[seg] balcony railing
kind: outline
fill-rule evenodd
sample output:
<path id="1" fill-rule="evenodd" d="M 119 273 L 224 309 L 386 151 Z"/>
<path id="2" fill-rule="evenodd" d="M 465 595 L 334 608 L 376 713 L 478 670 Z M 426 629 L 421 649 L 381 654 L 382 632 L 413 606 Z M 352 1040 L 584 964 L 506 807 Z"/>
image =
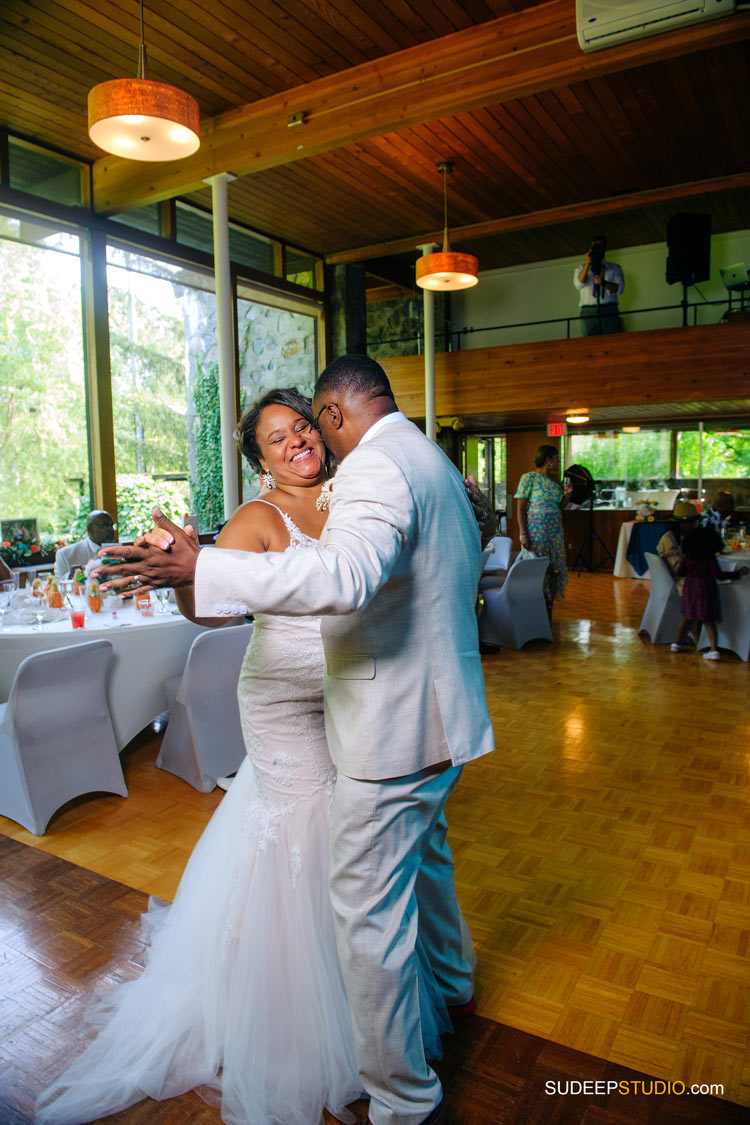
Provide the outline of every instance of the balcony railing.
<path id="1" fill-rule="evenodd" d="M 484 326 L 442 330 L 435 334 L 437 350 L 456 351 L 473 347 L 536 342 L 542 340 L 569 339 L 582 336 L 580 316 L 578 312 L 568 316 Z M 725 300 L 691 302 L 624 310 L 620 309 L 621 331 L 653 330 L 680 327 L 687 321 L 689 326 L 719 322 L 734 309 L 742 307 L 739 302 L 735 305 Z M 423 347 L 423 338 L 420 333 L 400 337 L 368 338 L 368 353 L 373 356 L 421 354 Z M 481 344 L 472 344 L 472 337 L 492 333 L 491 339 Z M 658 323 L 638 324 L 638 319 L 647 316 L 658 318 Z M 721 310 L 720 315 L 709 318 L 712 310 Z M 750 313 L 750 301 L 747 306 Z"/>

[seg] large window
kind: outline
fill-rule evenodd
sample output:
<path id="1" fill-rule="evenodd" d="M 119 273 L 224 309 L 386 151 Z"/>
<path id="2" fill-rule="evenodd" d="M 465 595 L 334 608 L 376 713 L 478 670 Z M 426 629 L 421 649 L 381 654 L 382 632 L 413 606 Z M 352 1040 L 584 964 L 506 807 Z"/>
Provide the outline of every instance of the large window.
<path id="1" fill-rule="evenodd" d="M 570 434 L 567 440 L 566 463 L 585 465 L 596 481 L 621 483 L 632 489 L 665 487 L 670 474 L 670 432 L 666 430 L 653 430 L 636 433 Z"/>
<path id="2" fill-rule="evenodd" d="M 222 469 L 218 424 L 218 401 L 215 298 L 210 280 L 170 263 L 110 246 L 108 250 L 108 289 L 113 406 L 120 539 L 131 537 L 149 523 L 150 504 L 157 501 L 171 516 L 179 518 L 185 513 L 198 514 L 201 530 L 210 530 L 223 520 Z"/>
<path id="3" fill-rule="evenodd" d="M 703 436 L 702 449 L 699 431 L 683 431 L 678 434 L 676 476 L 682 478 L 697 478 L 700 472 L 703 477 L 732 479 L 739 478 L 750 478 L 750 430 L 705 431 Z"/>
<path id="4" fill-rule="evenodd" d="M 41 534 L 66 539 L 83 494 L 89 493 L 85 381 L 82 328 L 80 249 L 77 235 L 62 233 L 44 224 L 0 215 L 0 462 L 0 519 L 35 518 Z"/>

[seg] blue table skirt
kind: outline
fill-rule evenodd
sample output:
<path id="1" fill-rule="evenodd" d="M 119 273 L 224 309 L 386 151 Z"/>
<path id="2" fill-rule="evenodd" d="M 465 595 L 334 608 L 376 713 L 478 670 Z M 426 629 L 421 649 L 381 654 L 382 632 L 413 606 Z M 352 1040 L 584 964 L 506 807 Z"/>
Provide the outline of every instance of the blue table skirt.
<path id="1" fill-rule="evenodd" d="M 656 554 L 658 542 L 669 528 L 668 524 L 662 521 L 656 522 L 635 522 L 632 530 L 626 553 L 627 561 L 638 575 L 646 574 L 648 567 L 645 557 L 646 552 Z"/>

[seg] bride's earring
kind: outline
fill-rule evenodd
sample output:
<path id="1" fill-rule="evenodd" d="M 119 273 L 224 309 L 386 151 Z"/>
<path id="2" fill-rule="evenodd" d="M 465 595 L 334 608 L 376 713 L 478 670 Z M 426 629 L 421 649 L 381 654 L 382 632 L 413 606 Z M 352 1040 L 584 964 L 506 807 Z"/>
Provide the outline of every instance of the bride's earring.
<path id="1" fill-rule="evenodd" d="M 275 480 L 271 472 L 266 470 L 259 475 L 263 486 L 266 491 L 273 490 L 276 486 Z"/>

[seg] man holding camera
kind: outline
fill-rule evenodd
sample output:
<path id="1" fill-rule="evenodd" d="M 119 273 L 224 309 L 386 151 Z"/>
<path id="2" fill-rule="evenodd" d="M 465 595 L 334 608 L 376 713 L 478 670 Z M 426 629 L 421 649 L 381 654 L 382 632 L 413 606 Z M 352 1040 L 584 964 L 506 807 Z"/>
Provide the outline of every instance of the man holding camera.
<path id="1" fill-rule="evenodd" d="M 582 267 L 574 271 L 574 285 L 580 295 L 579 301 L 583 336 L 618 333 L 619 328 L 619 316 L 618 295 L 624 291 L 624 274 L 621 266 L 606 260 L 606 236 L 598 235 L 593 238 Z"/>

